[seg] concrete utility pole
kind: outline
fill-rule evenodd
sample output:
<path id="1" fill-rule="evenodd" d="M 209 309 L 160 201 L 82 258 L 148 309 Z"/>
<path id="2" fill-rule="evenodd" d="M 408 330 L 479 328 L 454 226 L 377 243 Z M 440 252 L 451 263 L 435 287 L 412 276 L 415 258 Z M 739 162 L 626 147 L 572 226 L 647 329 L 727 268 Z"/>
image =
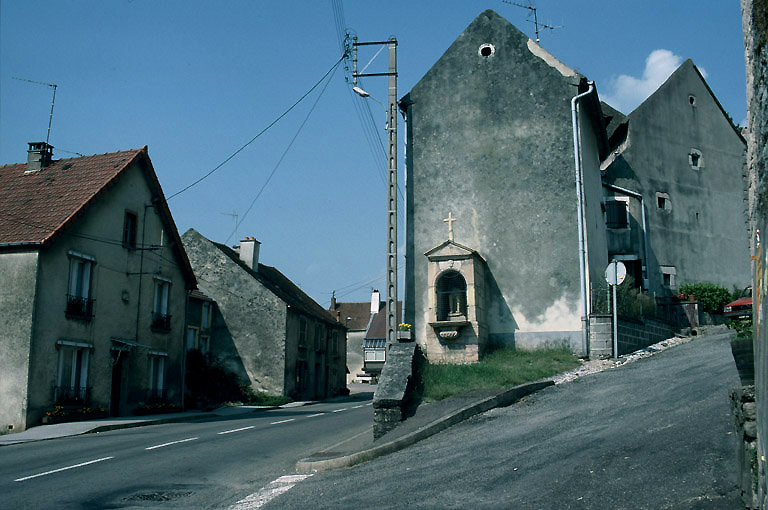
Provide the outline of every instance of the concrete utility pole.
<path id="1" fill-rule="evenodd" d="M 387 118 L 388 148 L 388 164 L 387 243 L 387 285 L 386 308 L 387 316 L 386 325 L 387 329 L 386 338 L 388 344 L 397 343 L 397 297 L 398 293 L 397 260 L 397 125 L 397 75 L 396 54 L 397 40 L 393 37 L 386 41 L 380 42 L 359 42 L 354 37 L 353 44 L 353 85 L 357 85 L 357 78 L 369 76 L 385 76 L 389 77 Z M 389 50 L 389 67 L 387 73 L 357 73 L 357 47 L 369 45 L 387 45 Z M 367 97 L 367 93 L 357 86 L 355 92 L 363 97 Z"/>

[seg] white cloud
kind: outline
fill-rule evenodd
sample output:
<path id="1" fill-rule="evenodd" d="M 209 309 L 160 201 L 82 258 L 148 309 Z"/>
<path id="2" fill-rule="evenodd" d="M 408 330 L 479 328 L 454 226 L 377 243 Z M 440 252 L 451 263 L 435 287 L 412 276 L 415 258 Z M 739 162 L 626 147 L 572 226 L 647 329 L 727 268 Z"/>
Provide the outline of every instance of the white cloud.
<path id="1" fill-rule="evenodd" d="M 651 52 L 646 59 L 645 68 L 640 78 L 622 74 L 611 78 L 608 82 L 607 91 L 601 95 L 603 100 L 623 113 L 628 114 L 648 97 L 677 69 L 684 59 L 666 49 L 658 49 Z M 699 67 L 701 74 L 706 77 L 706 72 Z"/>

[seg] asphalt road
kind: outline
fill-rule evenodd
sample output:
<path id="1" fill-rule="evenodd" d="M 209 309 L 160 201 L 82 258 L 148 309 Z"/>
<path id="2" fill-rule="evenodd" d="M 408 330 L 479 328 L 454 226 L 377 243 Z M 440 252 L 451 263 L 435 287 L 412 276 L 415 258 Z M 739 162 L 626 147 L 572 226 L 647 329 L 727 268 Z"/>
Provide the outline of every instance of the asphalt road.
<path id="1" fill-rule="evenodd" d="M 296 461 L 313 451 L 371 428 L 372 420 L 371 398 L 369 393 L 364 400 L 318 404 L 200 421 L 159 425 L 8 446 L 0 448 L 0 509 L 141 508 L 153 507 L 174 508 L 227 508 L 280 476 L 292 473 Z"/>
<path id="2" fill-rule="evenodd" d="M 268 501 L 263 508 L 288 509 L 359 508 L 588 509 L 741 509 L 736 484 L 736 446 L 729 407 L 728 390 L 739 382 L 730 351 L 727 335 L 705 336 L 628 365 L 544 390 L 512 406 L 486 412 L 403 451 L 351 468 L 318 474 L 295 482 L 292 488 Z"/>

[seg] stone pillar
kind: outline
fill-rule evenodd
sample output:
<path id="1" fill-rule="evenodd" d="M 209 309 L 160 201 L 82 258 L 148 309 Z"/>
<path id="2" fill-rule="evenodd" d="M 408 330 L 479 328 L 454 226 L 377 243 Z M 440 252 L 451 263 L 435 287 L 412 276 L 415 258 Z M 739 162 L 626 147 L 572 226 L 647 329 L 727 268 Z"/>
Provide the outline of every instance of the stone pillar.
<path id="1" fill-rule="evenodd" d="M 590 351 L 588 355 L 591 360 L 611 358 L 613 354 L 612 323 L 612 316 L 605 314 L 591 314 L 589 318 Z"/>

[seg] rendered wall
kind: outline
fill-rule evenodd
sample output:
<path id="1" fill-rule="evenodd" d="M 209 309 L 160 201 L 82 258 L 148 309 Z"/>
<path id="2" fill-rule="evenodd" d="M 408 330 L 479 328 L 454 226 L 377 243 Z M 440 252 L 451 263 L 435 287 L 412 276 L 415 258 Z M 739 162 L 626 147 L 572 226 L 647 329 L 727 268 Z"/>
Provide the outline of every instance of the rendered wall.
<path id="1" fill-rule="evenodd" d="M 27 425 L 27 403 L 30 347 L 32 337 L 38 263 L 38 252 L 0 254 L 0 273 L 2 280 L 0 287 L 0 375 L 0 434 L 23 431 Z"/>
<path id="2" fill-rule="evenodd" d="M 91 405 L 110 409 L 111 401 L 113 356 L 112 347 L 121 345 L 112 338 L 134 341 L 148 347 L 134 347 L 120 355 L 123 359 L 119 414 L 129 414 L 132 408 L 146 402 L 150 385 L 149 360 L 150 350 L 168 354 L 165 364 L 165 384 L 168 399 L 178 404 L 181 398 L 181 357 L 185 317 L 186 285 L 174 255 L 167 246 L 168 234 L 161 234 L 163 227 L 159 215 L 151 205 L 151 192 L 140 166 L 134 166 L 125 171 L 117 183 L 106 191 L 96 203 L 47 249 L 40 253 L 39 287 L 33 344 L 31 348 L 29 415 L 31 422 L 37 422 L 44 412 L 52 408 L 57 375 L 59 340 L 91 344 L 88 384 L 91 389 Z M 93 317 L 89 322 L 65 317 L 71 250 L 95 258 L 90 294 L 94 300 Z M 168 332 L 153 331 L 151 325 L 154 300 L 154 274 L 159 274 L 171 280 L 169 303 L 172 329 Z M 125 209 L 136 212 L 138 219 L 137 240 L 138 244 L 166 245 L 162 250 L 129 250 L 121 245 Z"/>
<path id="3" fill-rule="evenodd" d="M 407 113 L 406 193 L 407 197 L 406 253 L 406 322 L 413 324 L 416 342 L 422 342 L 429 322 L 428 263 L 424 253 L 447 239 L 447 229 L 442 220 L 453 212 L 455 241 L 476 250 L 488 263 L 487 296 L 488 337 L 491 344 L 531 346 L 550 341 L 565 341 L 578 350 L 582 349 L 576 199 L 570 102 L 582 77 L 556 59 L 491 10 L 478 16 L 401 102 Z M 493 44 L 495 51 L 488 58 L 481 55 L 483 44 Z M 599 172 L 596 166 L 585 171 Z"/>

